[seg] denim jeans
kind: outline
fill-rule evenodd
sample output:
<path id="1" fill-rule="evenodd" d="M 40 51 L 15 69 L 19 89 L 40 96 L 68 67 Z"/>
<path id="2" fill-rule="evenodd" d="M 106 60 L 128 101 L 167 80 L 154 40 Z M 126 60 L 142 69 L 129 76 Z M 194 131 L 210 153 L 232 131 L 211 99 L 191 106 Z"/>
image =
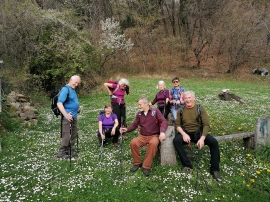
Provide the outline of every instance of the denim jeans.
<path id="1" fill-rule="evenodd" d="M 180 107 L 180 105 L 173 105 L 171 109 L 171 111 L 175 121 L 176 121 L 177 115 L 177 111 Z"/>

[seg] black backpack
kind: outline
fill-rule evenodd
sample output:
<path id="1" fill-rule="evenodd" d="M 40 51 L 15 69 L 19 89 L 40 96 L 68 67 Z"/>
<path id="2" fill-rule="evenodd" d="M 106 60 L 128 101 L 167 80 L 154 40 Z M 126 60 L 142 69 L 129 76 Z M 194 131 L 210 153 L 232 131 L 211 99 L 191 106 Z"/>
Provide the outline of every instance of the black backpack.
<path id="1" fill-rule="evenodd" d="M 54 113 L 54 116 L 55 114 L 57 118 L 58 116 L 62 114 L 61 113 L 57 106 L 58 98 L 60 94 L 60 92 L 62 88 L 60 89 L 59 89 L 53 92 L 50 97 L 51 101 L 51 108 Z M 68 94 L 66 99 L 64 103 L 63 104 L 68 100 L 69 96 L 69 88 L 66 86 L 63 86 L 63 88 L 66 87 L 68 90 Z"/>

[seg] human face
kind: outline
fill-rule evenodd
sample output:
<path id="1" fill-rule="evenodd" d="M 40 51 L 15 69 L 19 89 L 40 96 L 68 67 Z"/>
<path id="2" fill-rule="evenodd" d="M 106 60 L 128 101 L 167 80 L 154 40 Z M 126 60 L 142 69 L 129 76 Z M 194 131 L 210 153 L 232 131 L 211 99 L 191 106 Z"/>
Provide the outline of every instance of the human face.
<path id="1" fill-rule="evenodd" d="M 147 103 L 145 103 L 141 100 L 139 100 L 138 103 L 138 107 L 140 110 L 141 111 L 148 111 L 149 109 L 149 104 Z"/>
<path id="2" fill-rule="evenodd" d="M 159 83 L 158 86 L 158 88 L 160 91 L 165 89 L 165 86 L 163 84 Z"/>
<path id="3" fill-rule="evenodd" d="M 178 87 L 180 84 L 179 80 L 175 79 L 177 80 L 175 80 L 172 82 L 174 87 Z"/>
<path id="4" fill-rule="evenodd" d="M 74 89 L 78 86 L 80 86 L 78 85 L 82 82 L 81 81 L 80 77 L 74 77 L 76 78 L 72 78 L 69 83 L 70 86 Z"/>
<path id="5" fill-rule="evenodd" d="M 122 84 L 120 85 L 121 89 L 125 89 L 126 87 L 126 85 L 124 84 Z"/>
<path id="6" fill-rule="evenodd" d="M 112 112 L 112 108 L 110 107 L 108 107 L 104 109 L 106 114 L 111 114 Z"/>
<path id="7" fill-rule="evenodd" d="M 195 96 L 194 96 L 190 93 L 185 95 L 184 96 L 184 100 L 185 104 L 188 108 L 192 108 L 195 104 Z"/>

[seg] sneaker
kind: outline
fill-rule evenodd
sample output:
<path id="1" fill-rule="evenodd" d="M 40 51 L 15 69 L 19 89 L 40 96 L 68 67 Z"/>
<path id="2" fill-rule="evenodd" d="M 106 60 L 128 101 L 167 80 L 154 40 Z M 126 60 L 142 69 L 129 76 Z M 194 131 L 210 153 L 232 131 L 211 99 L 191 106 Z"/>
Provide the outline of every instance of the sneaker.
<path id="1" fill-rule="evenodd" d="M 194 170 L 188 167 L 183 167 L 181 171 L 183 173 L 192 174 L 193 171 Z"/>
<path id="2" fill-rule="evenodd" d="M 134 172 L 137 171 L 141 166 L 142 168 L 142 164 L 136 164 L 138 165 L 134 165 L 130 170 L 130 172 Z"/>
<path id="3" fill-rule="evenodd" d="M 213 171 L 211 172 L 210 172 L 215 180 L 220 181 L 222 181 L 223 180 L 218 171 Z"/>
<path id="4" fill-rule="evenodd" d="M 148 177 L 150 173 L 150 169 L 142 168 L 142 171 L 145 176 Z"/>

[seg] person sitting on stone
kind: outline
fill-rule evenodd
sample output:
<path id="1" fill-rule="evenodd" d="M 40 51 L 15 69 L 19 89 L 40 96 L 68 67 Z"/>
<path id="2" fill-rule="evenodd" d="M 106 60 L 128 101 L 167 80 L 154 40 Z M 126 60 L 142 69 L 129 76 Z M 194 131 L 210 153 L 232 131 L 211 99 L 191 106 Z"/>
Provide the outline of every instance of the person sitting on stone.
<path id="1" fill-rule="evenodd" d="M 210 126 L 208 115 L 204 107 L 196 104 L 195 101 L 195 93 L 192 91 L 184 91 L 183 96 L 185 102 L 185 106 L 181 108 L 177 111 L 177 119 L 175 123 L 175 127 L 178 133 L 174 138 L 173 143 L 178 154 L 180 158 L 182 165 L 183 165 L 182 172 L 188 173 L 192 173 L 193 169 L 192 165 L 187 155 L 183 146 L 183 143 L 190 144 L 190 142 L 194 142 L 198 145 L 198 149 L 203 149 L 204 145 L 208 145 L 210 149 L 211 160 L 210 161 L 210 172 L 214 179 L 220 182 L 222 179 L 219 173 L 220 154 L 218 142 L 214 137 L 208 134 Z M 200 108 L 200 114 L 199 111 Z"/>
<path id="2" fill-rule="evenodd" d="M 149 101 L 147 97 L 142 97 L 138 99 L 138 106 L 140 110 L 137 114 L 135 120 L 131 125 L 126 128 L 121 128 L 122 132 L 129 132 L 134 130 L 139 126 L 138 137 L 131 140 L 130 144 L 134 165 L 130 170 L 131 172 L 135 172 L 142 166 L 142 171 L 145 176 L 149 176 L 152 163 L 154 157 L 158 149 L 159 142 L 160 142 L 166 139 L 165 133 L 168 126 L 167 121 L 161 113 L 158 108 L 151 108 L 149 105 Z M 140 147 L 144 147 L 142 146 L 147 146 L 146 153 L 143 164 L 140 155 Z"/>

